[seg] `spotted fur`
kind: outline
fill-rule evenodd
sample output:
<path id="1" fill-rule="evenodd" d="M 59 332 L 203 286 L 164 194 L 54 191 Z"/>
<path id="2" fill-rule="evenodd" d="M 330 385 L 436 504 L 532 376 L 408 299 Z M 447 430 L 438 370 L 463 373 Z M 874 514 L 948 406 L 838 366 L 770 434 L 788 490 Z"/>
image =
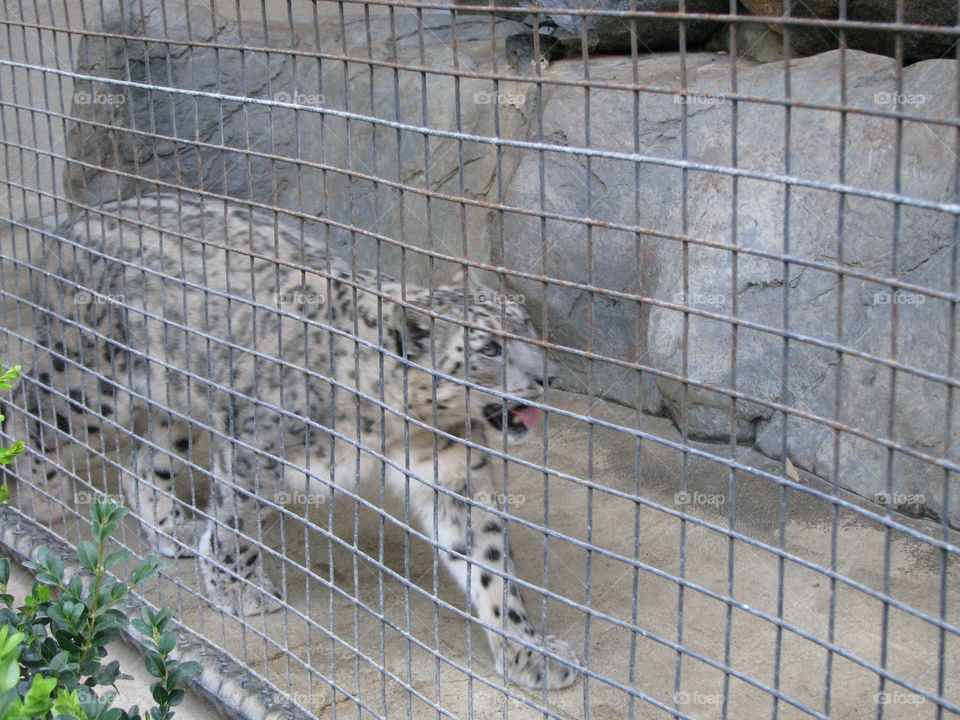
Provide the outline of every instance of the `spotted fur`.
<path id="1" fill-rule="evenodd" d="M 527 615 L 499 513 L 477 501 L 494 488 L 488 456 L 456 439 L 494 447 L 521 441 L 530 433 L 522 399 L 538 399 L 551 378 L 540 348 L 519 338 L 535 339 L 533 324 L 520 306 L 475 289 L 465 298 L 462 284 L 428 289 L 402 284 L 371 271 L 356 271 L 321 252 L 321 238 L 305 237 L 299 225 L 249 207 L 163 193 L 104 206 L 101 213 L 79 213 L 43 246 L 44 261 L 53 274 L 37 284 L 38 299 L 53 310 L 39 338 L 48 348 L 22 387 L 20 424 L 10 435 L 24 433 L 47 457 L 22 458 L 16 470 L 35 486 L 54 488 L 60 484 L 55 462 L 59 448 L 75 440 L 108 448 L 133 428 L 139 447 L 125 484 L 126 495 L 161 551 L 168 555 L 200 554 L 208 594 L 215 604 L 242 615 L 281 607 L 262 561 L 258 532 L 285 493 L 315 496 L 355 486 L 357 467 L 362 481 L 385 482 L 389 491 L 408 495 L 412 517 L 440 548 L 440 556 L 482 620 L 498 667 L 514 682 L 532 688 L 562 688 L 575 681 L 577 658 L 563 640 L 541 636 Z M 176 481 L 199 459 L 190 454 L 196 426 L 212 427 L 212 487 L 208 521 L 191 520 L 190 508 L 176 496 Z M 506 401 L 482 388 L 498 388 L 515 397 Z M 470 381 L 471 389 L 437 374 Z"/>

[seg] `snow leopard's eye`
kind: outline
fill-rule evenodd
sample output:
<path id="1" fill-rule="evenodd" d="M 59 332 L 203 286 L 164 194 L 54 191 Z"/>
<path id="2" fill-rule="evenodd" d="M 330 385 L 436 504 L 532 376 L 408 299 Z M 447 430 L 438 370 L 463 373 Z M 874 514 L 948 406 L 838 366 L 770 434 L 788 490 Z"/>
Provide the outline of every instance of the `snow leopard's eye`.
<path id="1" fill-rule="evenodd" d="M 499 342 L 492 340 L 484 345 L 481 349 L 482 354 L 489 357 L 497 357 L 501 355 L 502 349 Z"/>

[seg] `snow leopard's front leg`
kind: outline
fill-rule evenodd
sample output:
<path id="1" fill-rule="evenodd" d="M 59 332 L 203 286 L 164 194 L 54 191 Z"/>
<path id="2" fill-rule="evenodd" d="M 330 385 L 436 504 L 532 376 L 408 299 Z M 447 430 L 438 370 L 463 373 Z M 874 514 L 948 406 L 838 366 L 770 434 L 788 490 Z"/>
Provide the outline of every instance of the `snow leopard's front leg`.
<path id="1" fill-rule="evenodd" d="M 132 473 L 123 473 L 124 489 L 129 504 L 143 522 L 147 535 L 162 556 L 174 558 L 192 557 L 196 548 L 197 538 L 202 528 L 199 522 L 189 517 L 188 503 L 176 496 L 177 478 L 189 478 L 193 472 L 187 461 L 191 438 L 190 427 L 183 421 L 172 421 L 158 412 L 151 420 L 135 457 Z"/>
<path id="2" fill-rule="evenodd" d="M 571 685 L 577 677 L 578 658 L 566 642 L 552 635 L 543 637 L 530 621 L 519 586 L 510 579 L 516 576 L 513 559 L 507 543 L 502 520 L 479 505 L 470 506 L 459 497 L 431 491 L 423 485 L 424 493 L 418 508 L 419 522 L 429 534 L 436 538 L 443 562 L 465 592 L 470 575 L 470 598 L 474 611 L 487 628 L 486 635 L 499 672 L 504 672 L 511 682 L 533 689 L 559 689 Z M 437 522 L 435 534 L 433 504 L 435 497 L 438 504 Z M 480 477 L 475 472 L 472 484 L 479 484 Z M 470 515 L 470 528 L 468 533 L 467 522 L 468 511 Z M 461 481 L 460 488 L 465 488 L 465 481 Z"/>
<path id="3" fill-rule="evenodd" d="M 276 470 L 277 460 L 251 450 L 220 440 L 214 456 L 213 485 L 211 495 L 210 519 L 201 535 L 198 545 L 199 553 L 205 560 L 202 567 L 208 594 L 212 602 L 239 616 L 280 610 L 279 592 L 264 570 L 261 551 L 261 531 L 265 521 L 272 512 L 270 506 L 259 503 L 257 479 L 263 479 Z"/>

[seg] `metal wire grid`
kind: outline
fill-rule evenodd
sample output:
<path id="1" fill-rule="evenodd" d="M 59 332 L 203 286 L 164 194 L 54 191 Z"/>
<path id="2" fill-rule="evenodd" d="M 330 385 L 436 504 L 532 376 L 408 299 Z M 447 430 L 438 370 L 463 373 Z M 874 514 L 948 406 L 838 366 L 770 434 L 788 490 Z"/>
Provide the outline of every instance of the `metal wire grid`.
<path id="1" fill-rule="evenodd" d="M 597 301 L 605 299 L 642 304 L 682 314 L 684 330 L 681 373 L 606 353 L 591 341 L 585 348 L 553 340 L 546 310 L 537 318 L 543 338 L 539 345 L 559 358 L 586 361 L 587 412 L 559 407 L 549 396 L 536 406 L 548 413 L 541 453 L 538 460 L 512 456 L 506 449 L 489 449 L 490 455 L 543 476 L 548 493 L 543 499 L 542 522 L 508 510 L 499 514 L 515 529 L 528 529 L 542 536 L 542 575 L 521 574 L 518 583 L 539 600 L 545 623 L 558 607 L 583 615 L 581 684 L 583 718 L 596 716 L 590 696 L 608 688 L 618 693 L 626 715 L 643 718 L 654 709 L 670 717 L 696 715 L 678 701 L 685 670 L 698 663 L 722 674 L 722 717 L 736 716 L 727 708 L 732 684 L 758 689 L 773 715 L 831 717 L 833 663 L 845 660 L 875 675 L 879 691 L 900 688 L 929 703 L 933 717 L 959 711 L 956 692 L 950 692 L 947 658 L 959 628 L 948 616 L 949 569 L 959 551 L 945 511 L 938 527 L 912 524 L 889 508 L 869 507 L 842 493 L 837 460 L 830 488 L 803 482 L 791 471 L 785 450 L 791 421 L 809 421 L 833 431 L 833 452 L 836 459 L 844 437 L 858 437 L 889 453 L 888 489 L 893 487 L 893 457 L 909 456 L 943 472 L 943 508 L 949 507 L 951 475 L 960 469 L 950 456 L 924 452 L 897 440 L 893 409 L 895 384 L 891 382 L 887 424 L 849 424 L 841 418 L 841 375 L 837 373 L 832 417 L 741 389 L 737 381 L 737 334 L 755 330 L 783 341 L 779 360 L 782 398 L 790 397 L 789 354 L 806 345 L 836 354 L 838 366 L 850 358 L 874 364 L 895 378 L 901 372 L 945 387 L 944 446 L 950 448 L 957 383 L 953 359 L 956 338 L 956 245 L 952 246 L 949 290 L 910 283 L 898 277 L 899 223 L 891 237 L 894 262 L 889 275 L 871 273 L 844 263 L 844 207 L 849 198 L 866 198 L 891 205 L 898 219 L 904 207 L 942 213 L 956 222 L 960 212 L 957 202 L 940 202 L 903 193 L 899 163 L 893 192 L 884 192 L 847 182 L 842 152 L 836 182 L 821 182 L 796 173 L 791 166 L 791 112 L 799 107 L 836 113 L 844 137 L 849 116 L 896 117 L 898 143 L 905 121 L 956 129 L 960 115 L 930 117 L 896 108 L 895 112 L 852 106 L 846 100 L 846 67 L 841 49 L 841 102 L 807 103 L 790 97 L 791 64 L 784 61 L 785 98 L 771 98 L 739 93 L 736 62 L 736 25 L 757 20 L 738 14 L 735 2 L 727 15 L 622 10 L 551 10 L 552 13 L 580 17 L 584 49 L 587 43 L 587 18 L 618 17 L 635 30 L 630 54 L 634 71 L 630 83 L 590 78 L 590 56 L 586 49 L 579 80 L 544 74 L 538 66 L 534 77 L 504 71 L 497 63 L 498 38 L 489 6 L 341 1 L 335 4 L 342 28 L 349 12 L 360 10 L 366 26 L 367 46 L 314 50 L 271 44 L 268 18 L 287 22 L 292 36 L 295 11 L 320 24 L 317 2 L 268 8 L 267 3 L 233 10 L 262 24 L 262 37 L 237 42 L 103 32 L 104 5 L 5 4 L 5 56 L 0 58 L 0 129 L 3 134 L 7 209 L 2 219 L 28 240 L 2 256 L 8 267 L 29 272 L 32 284 L 39 278 L 70 283 L 70 278 L 53 276 L 35 262 L 36 243 L 51 242 L 88 253 L 82 242 L 60 236 L 29 217 L 50 215 L 61 221 L 70 208 L 90 213 L 91 217 L 117 217 L 101 206 L 69 199 L 56 178 L 68 166 L 171 190 L 182 188 L 213 200 L 228 199 L 228 193 L 206 190 L 185 183 L 180 163 L 182 147 L 241 154 L 248 161 L 295 164 L 298 172 L 308 169 L 395 191 L 401 204 L 408 195 L 426 200 L 426 223 L 430 223 L 432 202 L 454 202 L 464 215 L 469 207 L 492 212 L 501 219 L 499 244 L 511 242 L 502 236 L 503 218 L 507 213 L 539 219 L 544 250 L 542 273 L 519 270 L 470 256 L 463 220 L 463 253 L 416 245 L 402 224 L 399 238 L 355 223 L 352 203 L 346 213 L 325 206 L 319 217 L 300 208 L 278 207 L 275 198 L 229 198 L 252 208 L 279 214 L 295 221 L 320 222 L 328 230 L 345 231 L 353 244 L 371 243 L 400 250 L 401 261 L 416 256 L 494 273 L 510 282 L 524 281 L 584 292 L 589 298 L 589 336 L 593 337 Z M 288 603 L 281 625 L 268 626 L 262 616 L 238 623 L 243 641 L 239 653 L 225 639 L 228 620 L 221 612 L 218 623 L 201 613 L 198 628 L 185 623 L 182 627 L 246 669 L 267 687 L 285 697 L 294 684 L 290 678 L 305 675 L 309 686 L 308 697 L 291 695 L 288 706 L 308 714 L 321 714 L 309 697 L 321 685 L 336 691 L 331 704 L 333 714 L 456 717 L 442 697 L 441 666 L 466 676 L 468 698 L 478 686 L 512 700 L 502 714 L 518 714 L 524 707 L 548 717 L 566 717 L 556 706 L 558 692 L 531 697 L 493 677 L 475 656 L 474 633 L 480 628 L 440 586 L 436 552 L 428 582 L 411 572 L 409 544 L 411 539 L 439 546 L 422 533 L 408 528 L 409 515 L 395 519 L 379 504 L 340 487 L 344 499 L 354 502 L 351 539 L 332 534 L 308 514 L 302 517 L 273 502 L 282 519 L 281 528 L 301 526 L 328 541 L 329 573 L 323 574 L 289 556 L 285 538 L 278 551 L 261 537 L 261 527 L 253 539 L 279 564 L 285 586 L 303 575 L 329 591 L 329 617 L 326 626 L 309 612 Z M 159 132 L 151 114 L 149 129 L 131 122 L 117 125 L 81 116 L 71 107 L 70 85 L 103 82 L 102 77 L 69 69 L 83 39 L 145 44 L 151 42 L 190 53 L 203 48 L 292 58 L 342 68 L 345 107 L 314 107 L 300 103 L 177 86 L 170 75 L 142 82 L 131 80 L 129 62 L 124 77 L 108 78 L 129 99 L 134 94 L 238 104 L 245 114 L 251 107 L 320 115 L 423 138 L 423 186 L 371 170 L 357 170 L 349 154 L 347 163 L 303 160 L 299 136 L 295 156 Z M 732 156 L 729 165 L 690 161 L 687 156 L 688 111 L 681 105 L 684 150 L 681 158 L 646 154 L 636 125 L 631 152 L 592 148 L 590 135 L 591 94 L 601 90 L 641 95 L 663 95 L 665 100 L 687 90 L 685 24 L 708 18 L 727 25 L 731 35 L 730 91 L 706 95 L 732 104 Z M 690 294 L 687 263 L 690 247 L 731 253 L 734 290 L 741 255 L 783 265 L 783 313 L 779 324 L 747 319 L 739 314 L 736 291 L 730 313 L 605 286 L 603 278 L 594 277 L 595 230 L 600 227 L 637 235 L 636 257 L 624 259 L 640 267 L 640 238 L 657 238 L 683 247 L 682 292 Z M 842 288 L 844 282 L 863 281 L 950 304 L 948 369 L 944 373 L 898 361 L 898 320 L 893 306 L 889 356 L 870 353 L 842 342 L 843 308 L 838 302 L 835 340 L 790 330 L 790 270 L 794 266 L 834 274 Z M 534 141 L 501 136 L 500 108 L 493 104 L 496 132 L 489 136 L 464 131 L 457 106 L 454 131 L 430 125 L 427 108 L 431 78 L 450 77 L 459 90 L 462 79 L 491 81 L 495 93 L 502 83 L 526 83 L 542 95 L 546 87 L 583 87 L 586 136 L 581 144 L 551 144 L 543 135 L 543 114 Z M 592 163 L 610 160 L 632 163 L 638 187 L 640 173 L 652 165 L 680 170 L 683 177 L 681 232 L 666 232 L 646 221 L 637 192 L 634 223 L 614 222 L 595 214 Z M 637 411 L 629 422 L 601 417 L 595 366 L 614 366 L 637 374 L 637 408 L 642 406 L 640 375 L 683 383 L 679 440 L 645 429 L 650 422 Z M 680 467 L 680 492 L 687 489 L 691 462 L 704 459 L 729 473 L 727 522 L 700 516 L 649 497 L 643 485 L 644 464 L 654 446 L 675 451 Z M 143 142 L 174 142 L 175 173 L 155 178 L 108 165 L 102 158 L 78 158 L 56 149 L 72 125 L 109 130 Z M 418 73 L 421 79 L 422 123 L 402 121 L 398 99 L 393 120 L 350 109 L 346 65 Z M 790 193 L 797 188 L 823 191 L 839 198 L 837 263 L 800 255 L 790 251 Z M 744 246 L 738 241 L 736 204 L 739 182 L 760 181 L 784 188 L 785 203 L 783 250 L 773 251 Z M 893 608 L 937 630 L 936 688 L 919 684 L 888 669 L 888 616 Z M 753 104 L 787 116 L 783 141 L 786 161 L 782 173 L 737 167 L 737 111 Z M 940 552 L 938 613 L 921 610 L 920 598 L 897 598 L 891 587 L 891 543 L 907 538 Z M 636 72 L 642 49 L 635 40 L 637 23 L 656 17 L 675 20 L 680 26 L 681 82 L 678 88 L 643 84 Z M 689 176 L 698 171 L 731 178 L 733 195 L 731 241 L 709 239 L 689 233 Z M 783 417 L 780 468 L 766 469 L 737 458 L 736 411 L 741 402 L 759 405 Z M 883 604 L 878 662 L 845 648 L 834 621 L 837 593 L 848 589 Z M 836 536 L 844 513 L 884 529 L 882 589 L 848 575 L 841 568 L 845 556 Z M 728 324 L 733 338 L 730 385 L 711 383 L 689 373 L 688 348 L 693 340 L 689 334 L 692 317 Z M 787 548 L 788 496 L 805 496 L 828 505 L 831 513 L 830 566 Z M 821 702 L 805 701 L 781 689 L 781 654 L 785 636 L 796 636 L 822 649 L 827 657 Z M 828 627 L 825 638 L 785 618 L 785 577 L 796 567 L 830 580 Z M 37 343 L 41 328 L 50 318 L 69 326 L 78 326 L 66 308 L 34 306 L 28 287 L 4 279 L 2 295 L 19 309 L 3 323 L 9 346 L 24 344 L 36 353 L 50 352 Z M 958 29 L 904 24 L 904 0 L 897 2 L 897 23 L 867 23 L 847 20 L 845 3 L 841 3 L 840 20 L 816 21 L 792 17 L 765 18 L 781 27 L 788 38 L 791 29 L 817 25 L 838 33 L 842 49 L 847 31 L 876 30 L 897 36 L 897 92 L 903 88 L 902 36 L 917 31 L 955 37 Z M 730 400 L 730 432 L 727 453 L 695 445 L 685 428 L 691 390 L 707 390 Z M 587 214 L 560 213 L 545 208 L 544 187 L 547 154 L 566 154 L 583 159 Z M 548 220 L 583 226 L 589 260 L 586 273 L 579 282 L 550 275 L 546 264 Z M 737 529 L 736 491 L 752 478 L 777 488 L 777 543 L 763 541 L 748 530 Z M 736 554 L 755 549 L 777 560 L 775 612 L 735 597 Z M 771 679 L 765 679 L 738 669 L 734 610 L 775 628 Z M 416 13 L 420 63 L 374 59 L 369 40 L 371 22 L 387 16 L 396 44 L 395 15 Z M 703 529 L 727 544 L 727 587 L 722 592 L 687 577 L 687 539 Z M 635 487 L 622 490 L 594 477 L 594 450 L 606 431 L 635 442 Z M 685 637 L 685 607 L 701 596 L 724 606 L 722 660 L 692 646 Z M 503 153 L 513 150 L 535 152 L 540 158 L 540 206 L 511 205 L 506 199 Z M 640 558 L 643 511 L 675 519 L 680 524 L 677 568 L 665 569 Z M 491 71 L 469 69 L 458 64 L 457 21 L 468 13 L 483 13 L 489 18 L 494 65 Z M 616 562 L 630 578 L 633 596 L 629 617 L 595 607 L 594 566 L 602 561 Z M 464 192 L 464 157 L 466 143 L 492 146 L 496 154 L 496 202 L 473 197 Z M 674 634 L 650 628 L 639 605 L 640 586 L 661 578 L 675 586 L 677 611 Z M 633 534 L 620 550 L 610 550 L 592 535 L 601 520 L 596 510 L 604 497 L 634 505 Z M 550 425 L 567 420 L 587 436 L 587 473 L 568 473 L 549 461 L 558 452 L 552 445 Z M 97 493 L 90 480 L 97 462 L 116 473 L 124 472 L 121 448 L 108 448 L 89 435 L 81 439 L 89 452 L 79 466 L 64 457 L 59 464 L 81 488 Z M 592 668 L 597 627 L 614 628 L 632 635 L 626 676 Z M 583 602 L 548 582 L 548 560 L 559 544 L 584 554 Z M 675 652 L 673 698 L 666 700 L 643 681 L 642 640 Z M 443 11 L 452 21 L 452 68 L 426 64 L 424 16 Z M 430 142 L 455 141 L 459 150 L 459 193 L 440 192 L 431 183 Z M 565 492 L 584 491 L 583 531 L 576 536 L 554 529 L 548 500 Z M 198 576 L 173 567 L 164 579 L 170 583 L 143 600 L 159 603 L 205 602 L 199 593 Z M 441 642 L 441 612 L 466 624 L 467 660 L 451 657 Z M 304 658 L 291 647 L 290 619 L 329 642 L 329 652 L 312 655 L 309 641 Z M 414 686 L 412 669 L 414 648 L 433 658 L 436 667 L 433 694 Z M 423 598 L 433 607 L 432 640 L 416 630 L 409 598 Z M 409 643 L 404 672 L 389 667 L 385 639 L 388 629 Z M 387 527 L 401 528 L 405 542 L 402 569 L 385 560 Z M 384 609 L 391 583 L 402 587 L 407 607 L 403 625 L 391 620 Z M 377 518 L 378 542 L 375 551 L 357 541 L 361 509 Z M 337 598 L 354 609 L 353 638 L 335 629 L 333 606 Z M 353 588 L 333 577 L 335 548 L 352 556 Z M 372 623 L 379 629 L 379 658 L 361 649 L 361 624 Z M 197 422 L 150 392 L 137 398 L 171 417 Z M 363 599 L 361 562 L 376 567 L 376 600 Z M 410 697 L 402 710 L 390 709 L 387 687 L 400 686 Z M 345 398 L 360 397 L 357 388 L 315 370 Z M 76 542 L 82 531 L 49 524 L 49 533 L 68 542 Z M 360 680 L 362 667 L 379 675 L 379 688 L 365 693 Z M 145 548 L 135 526 L 121 543 L 141 552 Z M 304 421 L 350 445 L 356 440 L 307 418 Z M 285 678 L 267 667 L 269 654 L 279 654 L 285 663 Z M 66 434 L 51 418 L 38 417 L 45 431 L 57 437 Z M 338 648 L 348 653 L 356 680 L 334 659 Z M 230 297 L 259 311 L 278 312 L 254 298 Z M 227 247 L 215 238 L 183 236 L 214 249 Z M 391 465 L 382 448 L 359 446 L 372 457 Z M 198 475 L 206 475 L 205 457 L 187 461 Z M 431 370 L 438 377 L 461 384 L 466 392 L 479 386 Z M 481 449 L 473 442 L 437 431 L 438 437 Z M 187 377 L 190 373 L 153 356 L 150 360 Z M 394 410 L 370 395 L 361 398 L 381 408 L 382 415 Z M 533 39 L 536 53 L 541 17 L 534 15 Z M 38 314 L 24 328 L 20 308 Z M 15 515 L 35 515 L 35 506 L 11 509 Z M 497 8 L 498 13 L 525 15 L 529 9 Z M 82 370 L 84 361 L 62 356 L 63 362 Z M 216 390 L 240 397 L 235 387 L 219 386 Z M 131 428 L 116 427 L 118 433 L 133 440 Z M 64 505 L 71 517 L 83 517 L 71 504 Z M 255 348 L 235 348 L 265 358 Z M 886 714 L 883 703 L 876 705 L 877 717 Z M 467 714 L 482 711 L 468 701 Z M 410 425 L 429 426 L 406 415 Z M 503 470 L 504 494 L 511 480 Z M 68 400 L 61 388 L 47 388 Z"/>

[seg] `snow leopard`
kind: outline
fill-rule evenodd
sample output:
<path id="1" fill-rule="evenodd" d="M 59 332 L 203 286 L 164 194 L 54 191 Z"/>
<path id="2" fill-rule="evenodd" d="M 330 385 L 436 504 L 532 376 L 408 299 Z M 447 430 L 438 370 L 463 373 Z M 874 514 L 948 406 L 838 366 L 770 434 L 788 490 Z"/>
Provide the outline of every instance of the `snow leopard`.
<path id="1" fill-rule="evenodd" d="M 58 449 L 66 443 L 98 443 L 109 448 L 121 433 L 132 434 L 137 450 L 123 483 L 125 497 L 162 555 L 200 557 L 205 590 L 211 602 L 239 616 L 278 610 L 283 604 L 263 563 L 277 552 L 257 542 L 257 530 L 271 514 L 284 511 L 277 497 L 322 495 L 363 482 L 384 483 L 386 490 L 408 498 L 410 520 L 434 546 L 484 628 L 498 671 L 521 687 L 557 689 L 571 685 L 580 672 L 577 656 L 565 640 L 539 632 L 528 616 L 504 529 L 508 516 L 486 500 L 494 495 L 492 447 L 504 451 L 530 437 L 541 419 L 543 392 L 555 379 L 528 312 L 509 297 L 463 280 L 428 288 L 402 283 L 376 270 L 359 269 L 328 251 L 322 238 L 308 234 L 302 223 L 256 205 L 178 192 L 162 192 L 77 210 L 44 243 L 34 259 L 50 270 L 35 286 L 36 301 L 49 309 L 36 339 L 45 348 L 14 403 L 24 408 L 4 434 L 25 437 L 36 453 L 18 458 L 16 472 L 33 486 L 59 486 Z M 176 496 L 177 478 L 188 466 L 197 426 L 210 430 L 210 506 L 195 514 Z"/>

